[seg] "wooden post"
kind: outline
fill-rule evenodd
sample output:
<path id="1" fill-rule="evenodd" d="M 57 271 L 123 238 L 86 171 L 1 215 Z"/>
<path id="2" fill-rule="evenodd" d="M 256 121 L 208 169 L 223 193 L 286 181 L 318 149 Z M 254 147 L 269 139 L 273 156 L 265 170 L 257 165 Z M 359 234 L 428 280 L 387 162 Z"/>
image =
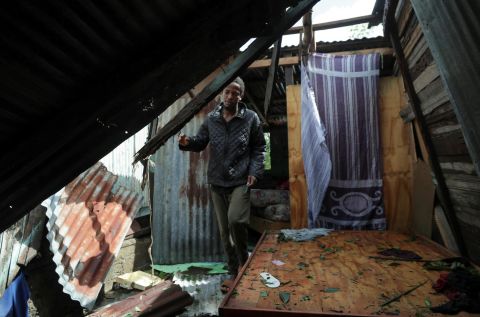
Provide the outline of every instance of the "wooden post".
<path id="1" fill-rule="evenodd" d="M 299 85 L 287 86 L 286 94 L 287 100 L 288 134 L 289 164 L 289 178 L 290 200 L 291 222 L 291 227 L 295 229 L 304 228 L 308 227 L 307 202 L 307 191 L 306 180 L 302 156 L 301 139 L 301 89 Z"/>

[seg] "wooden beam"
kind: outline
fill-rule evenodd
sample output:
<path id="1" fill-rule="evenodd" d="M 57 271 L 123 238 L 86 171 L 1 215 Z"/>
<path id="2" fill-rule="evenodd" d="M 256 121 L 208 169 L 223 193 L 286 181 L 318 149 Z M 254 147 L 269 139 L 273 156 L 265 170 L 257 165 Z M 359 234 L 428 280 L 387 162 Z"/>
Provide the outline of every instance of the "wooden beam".
<path id="1" fill-rule="evenodd" d="M 374 23 L 382 19 L 377 16 L 371 15 L 366 15 L 368 16 L 363 16 L 347 19 L 328 22 L 317 24 L 313 24 L 312 27 L 313 31 L 323 30 L 336 28 L 353 25 L 365 23 Z M 303 30 L 303 26 L 299 26 L 297 27 L 293 27 L 286 31 L 284 35 L 301 33 Z"/>
<path id="2" fill-rule="evenodd" d="M 295 65 L 299 64 L 299 60 L 298 56 L 292 56 L 288 57 L 284 57 L 280 58 L 279 57 L 278 66 L 288 66 Z M 265 68 L 270 67 L 272 60 L 270 59 L 260 59 L 262 60 L 257 60 L 253 62 L 253 63 L 249 65 L 248 69 Z"/>
<path id="3" fill-rule="evenodd" d="M 291 7 L 279 21 L 273 26 L 271 31 L 268 36 L 263 36 L 259 37 L 243 52 L 230 64 L 224 70 L 224 74 L 217 77 L 208 85 L 192 100 L 170 121 L 159 131 L 155 137 L 144 145 L 135 155 L 134 162 L 139 161 L 154 153 L 160 147 L 164 144 L 167 139 L 174 135 L 182 129 L 184 125 L 238 75 L 285 32 L 290 27 L 303 16 L 303 14 L 312 8 L 319 0 L 305 0 L 298 3 L 295 7 Z"/>
<path id="4" fill-rule="evenodd" d="M 393 14 L 395 10 L 398 0 L 393 0 L 387 18 L 387 24 L 391 41 L 397 57 L 406 90 L 416 117 L 421 133 L 423 136 L 430 160 L 430 164 L 437 183 L 436 190 L 437 195 L 443 207 L 461 254 L 464 256 L 469 256 L 463 240 L 450 196 L 445 180 L 444 176 L 439 163 L 437 154 L 428 127 L 426 120 L 421 108 L 420 101 L 414 87 L 410 72 L 399 37 L 397 24 Z"/>
<path id="5" fill-rule="evenodd" d="M 287 96 L 288 136 L 289 168 L 290 209 L 291 217 L 291 228 L 298 229 L 308 227 L 307 187 L 302 154 L 301 141 L 301 90 L 299 85 L 287 86 L 286 95 Z"/>
<path id="6" fill-rule="evenodd" d="M 272 62 L 269 69 L 269 74 L 267 80 L 265 95 L 264 104 L 264 113 L 266 119 L 267 117 L 268 109 L 269 107 L 272 95 L 273 87 L 275 82 L 276 74 L 281 47 L 281 41 L 282 37 L 280 37 L 276 42 L 273 49 L 272 56 Z"/>
<path id="7" fill-rule="evenodd" d="M 315 46 L 314 33 L 312 23 L 312 13 L 311 11 L 309 12 L 303 16 L 303 31 L 304 35 L 303 40 L 301 44 L 303 52 L 308 53 L 315 52 Z"/>

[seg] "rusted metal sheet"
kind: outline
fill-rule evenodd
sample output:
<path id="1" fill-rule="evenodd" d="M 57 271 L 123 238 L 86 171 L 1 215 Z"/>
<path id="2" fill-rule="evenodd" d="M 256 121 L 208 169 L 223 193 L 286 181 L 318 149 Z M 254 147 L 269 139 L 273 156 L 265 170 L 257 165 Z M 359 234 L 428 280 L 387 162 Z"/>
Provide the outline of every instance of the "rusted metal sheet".
<path id="1" fill-rule="evenodd" d="M 156 153 L 153 157 L 155 164 L 154 187 L 154 198 L 152 224 L 152 255 L 154 263 L 161 264 L 167 264 L 204 261 L 217 261 L 222 260 L 222 250 L 214 211 L 209 196 L 207 180 L 208 149 L 200 153 L 179 151 L 176 137 L 171 137 Z M 186 125 L 181 132 L 187 135 L 192 135 L 196 134 L 207 113 L 213 109 L 215 102 L 211 102 Z M 188 96 L 180 99 L 159 117 L 158 126 L 161 127 L 177 114 L 189 101 Z"/>
<path id="2" fill-rule="evenodd" d="M 59 276 L 59 282 L 63 287 L 64 292 L 70 295 L 72 299 L 79 301 L 82 306 L 88 308 L 92 307 L 102 286 L 103 281 L 115 257 L 118 253 L 136 212 L 140 206 L 142 198 L 140 194 L 130 191 L 117 184 L 118 177 L 110 172 L 101 163 L 98 163 L 80 175 L 60 192 L 52 197 L 46 202 L 48 219 L 47 226 L 48 232 L 47 237 L 50 242 L 50 248 L 53 253 L 53 260 L 56 264 L 56 271 Z"/>
<path id="3" fill-rule="evenodd" d="M 127 298 L 121 301 L 102 308 L 87 316 L 92 317 L 131 316 L 129 317 L 144 316 L 170 316 L 174 313 L 180 311 L 186 306 L 193 304 L 193 299 L 186 291 L 182 291 L 181 287 L 172 283 L 171 281 L 165 281 L 152 288 Z"/>
<path id="4" fill-rule="evenodd" d="M 22 266 L 26 266 L 36 255 L 41 243 L 42 235 L 45 224 L 45 208 L 41 206 L 37 207 L 4 232 L 0 234 L 0 297 L 14 279 Z"/>

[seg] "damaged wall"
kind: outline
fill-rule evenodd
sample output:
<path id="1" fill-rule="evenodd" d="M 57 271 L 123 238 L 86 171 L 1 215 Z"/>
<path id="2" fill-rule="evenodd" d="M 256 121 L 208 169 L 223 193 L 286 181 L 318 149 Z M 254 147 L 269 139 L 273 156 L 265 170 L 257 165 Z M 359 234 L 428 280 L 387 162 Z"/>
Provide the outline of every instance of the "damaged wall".
<path id="1" fill-rule="evenodd" d="M 470 257 L 476 261 L 480 261 L 480 246 L 477 242 L 480 238 L 480 179 L 476 173 L 473 162 L 466 145 L 462 129 L 452 107 L 452 103 L 441 79 L 439 69 L 426 40 L 421 26 L 409 0 L 404 0 L 397 8 L 396 15 L 401 43 L 405 54 L 415 90 L 420 100 L 420 104 L 427 123 L 438 158 L 442 172 L 445 178 L 457 220 Z M 445 241 L 452 238 L 446 227 L 446 223 L 439 222 L 438 208 L 434 217 Z M 411 108 L 406 108 L 401 112 L 407 122 L 414 118 Z M 452 28 L 468 28 L 461 20 L 456 21 L 451 20 Z M 424 159 L 428 163 L 428 155 L 422 142 L 421 134 L 417 132 L 420 137 L 420 145 Z"/>
<path id="2" fill-rule="evenodd" d="M 152 255 L 154 264 L 168 264 L 199 261 L 218 261 L 223 259 L 223 250 L 221 246 L 215 215 L 209 196 L 207 180 L 208 148 L 200 153 L 179 151 L 176 136 L 171 138 L 149 159 L 155 162 L 154 189 L 154 198 L 152 224 Z M 189 135 L 196 134 L 207 113 L 212 110 L 216 102 L 212 101 L 209 105 L 204 108 L 182 129 L 182 133 Z M 190 98 L 185 96 L 178 100 L 159 117 L 158 128 L 162 127 L 181 109 L 189 102 Z"/>

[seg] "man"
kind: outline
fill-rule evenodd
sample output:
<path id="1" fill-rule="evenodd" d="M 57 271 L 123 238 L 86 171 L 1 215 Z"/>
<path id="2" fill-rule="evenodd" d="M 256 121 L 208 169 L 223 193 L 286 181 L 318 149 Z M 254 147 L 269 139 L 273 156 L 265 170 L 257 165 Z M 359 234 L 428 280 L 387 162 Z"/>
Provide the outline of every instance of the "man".
<path id="1" fill-rule="evenodd" d="M 201 152 L 210 142 L 210 157 L 208 169 L 208 181 L 222 241 L 226 253 L 229 272 L 234 279 L 248 258 L 247 245 L 248 226 L 250 214 L 250 187 L 255 184 L 258 178 L 262 176 L 264 169 L 264 163 L 265 141 L 260 121 L 256 113 L 246 108 L 245 104 L 240 102 L 243 96 L 245 87 L 242 79 L 238 77 L 222 91 L 222 101 L 207 117 L 196 136 L 189 137 L 182 134 L 178 137 L 179 146 L 180 150 Z M 224 291 L 231 286 L 232 280 L 227 280 L 222 287 Z"/>

